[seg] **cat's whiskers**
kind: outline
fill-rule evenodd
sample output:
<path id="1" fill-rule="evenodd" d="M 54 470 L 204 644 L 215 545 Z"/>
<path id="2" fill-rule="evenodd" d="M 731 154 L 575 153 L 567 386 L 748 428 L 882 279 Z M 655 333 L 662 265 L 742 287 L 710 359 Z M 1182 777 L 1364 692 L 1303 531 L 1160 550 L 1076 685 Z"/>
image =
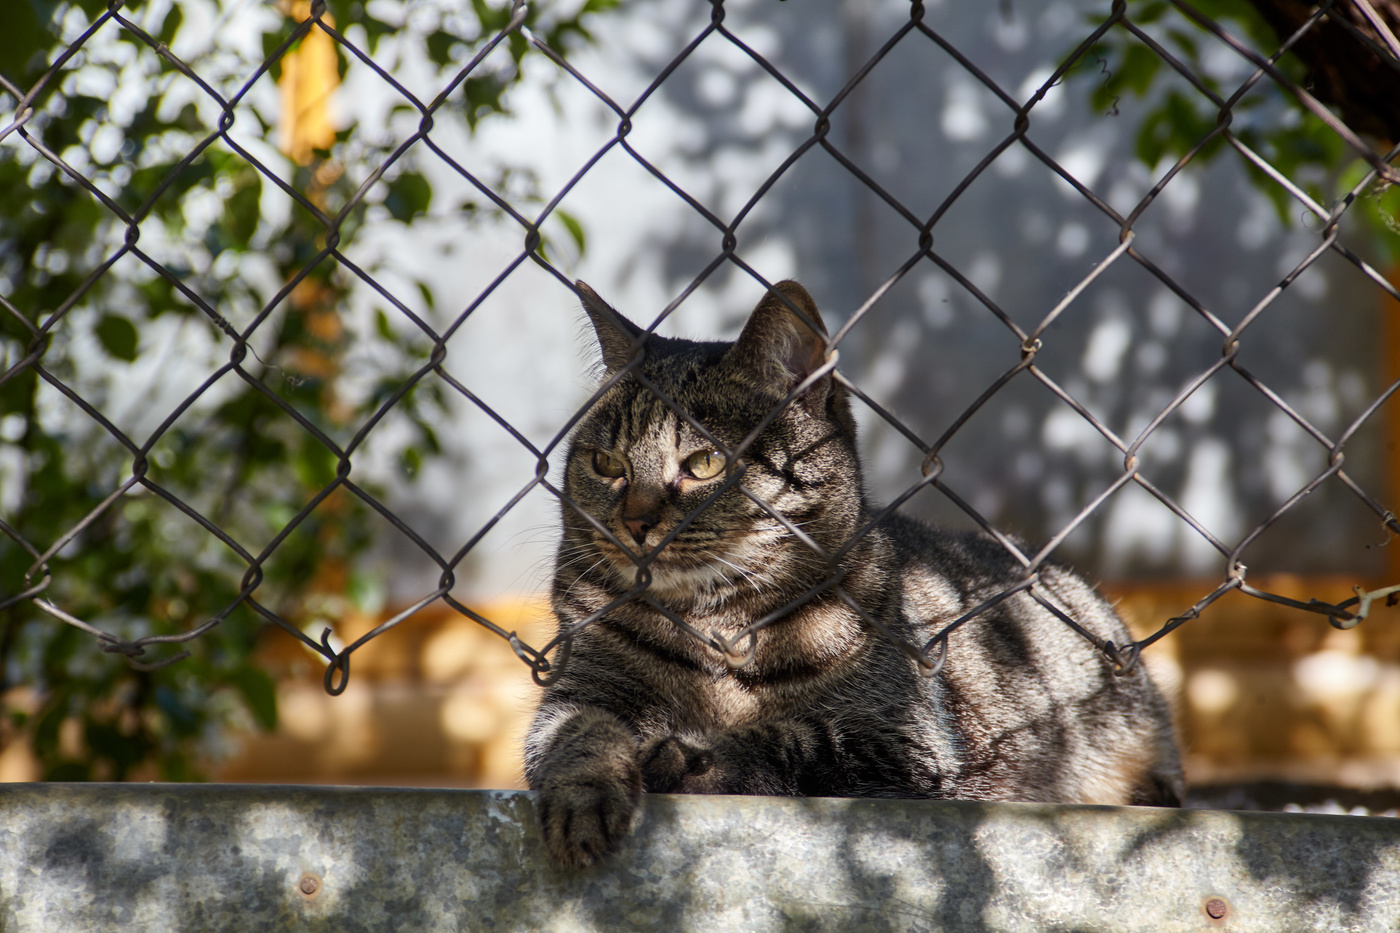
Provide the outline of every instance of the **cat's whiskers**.
<path id="1" fill-rule="evenodd" d="M 707 559 L 723 564 L 733 569 L 753 588 L 756 593 L 762 593 L 764 588 L 760 584 L 771 585 L 772 581 L 765 578 L 763 574 L 744 567 L 716 554 L 706 553 Z"/>
<path id="2" fill-rule="evenodd" d="M 560 557 L 571 557 L 577 554 L 586 552 L 597 551 L 591 542 L 586 542 L 565 543 L 561 543 L 558 553 Z"/>
<path id="3" fill-rule="evenodd" d="M 569 596 L 577 585 L 585 579 L 594 569 L 608 560 L 607 556 L 600 556 L 596 561 L 578 574 L 574 580 L 567 588 L 562 595 L 565 599 Z"/>

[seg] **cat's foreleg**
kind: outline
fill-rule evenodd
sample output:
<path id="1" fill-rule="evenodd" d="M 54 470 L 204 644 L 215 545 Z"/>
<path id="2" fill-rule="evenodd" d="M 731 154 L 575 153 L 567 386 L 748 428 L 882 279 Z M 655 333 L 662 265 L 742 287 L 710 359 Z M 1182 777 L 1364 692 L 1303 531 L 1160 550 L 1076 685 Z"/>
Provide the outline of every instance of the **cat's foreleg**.
<path id="1" fill-rule="evenodd" d="M 666 735 L 651 739 L 642 745 L 640 756 L 642 780 L 647 792 L 671 793 L 775 795 L 792 796 L 809 792 L 822 749 L 830 745 L 823 733 L 811 724 L 796 720 L 780 720 L 698 735 Z"/>
<path id="2" fill-rule="evenodd" d="M 555 861 L 571 867 L 588 867 L 616 850 L 630 830 L 639 806 L 643 786 L 635 736 L 617 717 L 596 708 L 582 708 L 555 725 L 542 748 L 534 749 L 529 776 L 531 788 L 538 792 L 538 818 L 547 849 Z"/>

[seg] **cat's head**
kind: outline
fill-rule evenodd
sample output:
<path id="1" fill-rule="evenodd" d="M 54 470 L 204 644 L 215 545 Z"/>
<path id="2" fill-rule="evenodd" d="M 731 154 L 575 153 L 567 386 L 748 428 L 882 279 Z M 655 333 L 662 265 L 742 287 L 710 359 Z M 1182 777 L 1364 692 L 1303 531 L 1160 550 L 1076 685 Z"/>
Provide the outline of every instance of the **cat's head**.
<path id="1" fill-rule="evenodd" d="M 803 569 L 820 568 L 825 562 L 787 526 L 795 526 L 829 553 L 844 545 L 860 514 L 862 495 L 853 421 L 846 390 L 832 375 L 825 325 L 810 295 L 797 282 L 779 282 L 755 308 L 736 343 L 700 342 L 649 335 L 619 314 L 581 282 L 577 286 L 596 333 L 607 378 L 617 380 L 582 419 L 573 437 L 564 490 L 577 508 L 564 504 L 565 543 L 561 557 L 575 567 L 599 565 L 624 587 L 636 580 L 638 557 L 648 562 L 652 592 L 664 598 L 702 597 L 727 588 L 761 587 Z"/>

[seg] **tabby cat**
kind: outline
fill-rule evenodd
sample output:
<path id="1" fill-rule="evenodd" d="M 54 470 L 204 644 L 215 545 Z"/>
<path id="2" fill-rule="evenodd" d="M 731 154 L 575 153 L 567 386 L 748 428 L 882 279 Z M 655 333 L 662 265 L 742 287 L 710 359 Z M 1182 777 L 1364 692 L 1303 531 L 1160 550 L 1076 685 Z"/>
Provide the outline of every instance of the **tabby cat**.
<path id="1" fill-rule="evenodd" d="M 595 403 L 576 428 L 566 460 L 564 522 L 551 597 L 561 630 L 574 632 L 564 671 L 547 687 L 526 741 L 526 772 L 549 853 L 561 864 L 586 867 L 618 848 L 638 814 L 642 791 L 823 796 L 955 798 L 1178 806 L 1184 785 L 1168 707 L 1141 664 L 1118 677 L 1098 650 L 1021 591 L 955 630 L 943 668 L 932 676 L 851 608 L 842 594 L 911 645 L 1024 578 L 1024 569 L 987 535 L 938 531 L 896 513 L 855 539 L 877 509 L 866 500 L 848 391 L 826 370 L 826 332 L 814 303 L 801 285 L 780 282 L 758 305 L 735 344 L 647 336 L 578 282 L 610 378 L 636 361 Z M 1082 580 L 1064 569 L 1043 568 L 1035 590 L 1089 630 L 1122 646 L 1129 639 L 1113 610 Z M 728 655 L 676 625 L 658 606 L 707 638 L 716 632 L 735 648 Z M 746 625 L 777 613 L 753 640 L 735 638 Z M 810 380 L 810 386 L 763 425 L 788 395 Z"/>

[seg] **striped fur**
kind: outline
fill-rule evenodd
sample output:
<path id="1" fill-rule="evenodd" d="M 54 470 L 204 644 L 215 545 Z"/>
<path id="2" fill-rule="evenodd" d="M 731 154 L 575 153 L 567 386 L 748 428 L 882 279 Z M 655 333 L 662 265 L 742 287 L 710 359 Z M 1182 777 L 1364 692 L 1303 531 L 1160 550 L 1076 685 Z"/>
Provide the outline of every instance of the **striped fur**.
<path id="1" fill-rule="evenodd" d="M 955 632 L 943 671 L 931 678 L 823 584 L 837 567 L 844 592 L 889 629 L 914 644 L 1020 579 L 1022 571 L 999 544 L 983 536 L 939 531 L 895 515 L 852 541 L 876 509 L 866 501 L 847 392 L 827 374 L 816 380 L 715 476 L 706 452 L 730 453 L 825 360 L 825 332 L 814 302 L 797 283 L 782 282 L 759 303 L 737 343 L 706 343 L 646 336 L 639 366 L 618 379 L 578 424 L 567 458 L 562 534 L 552 598 L 561 628 L 578 627 L 564 673 L 547 688 L 526 742 L 526 770 L 549 851 L 560 863 L 584 867 L 616 849 L 636 818 L 642 791 L 996 799 L 1176 806 L 1184 789 L 1168 707 L 1142 667 L 1116 677 L 1098 652 L 1023 592 L 1010 597 Z M 1129 638 L 1111 608 L 1082 580 L 1063 569 L 1043 570 L 1037 591 L 1090 630 L 1121 645 Z M 637 356 L 640 332 L 579 282 L 610 378 Z M 739 668 L 642 600 L 640 584 L 650 598 L 697 631 L 727 638 L 816 588 L 816 595 L 759 632 L 752 660 Z M 718 447 L 642 381 L 655 386 L 720 443 Z M 808 328 L 793 306 L 823 331 Z"/>

